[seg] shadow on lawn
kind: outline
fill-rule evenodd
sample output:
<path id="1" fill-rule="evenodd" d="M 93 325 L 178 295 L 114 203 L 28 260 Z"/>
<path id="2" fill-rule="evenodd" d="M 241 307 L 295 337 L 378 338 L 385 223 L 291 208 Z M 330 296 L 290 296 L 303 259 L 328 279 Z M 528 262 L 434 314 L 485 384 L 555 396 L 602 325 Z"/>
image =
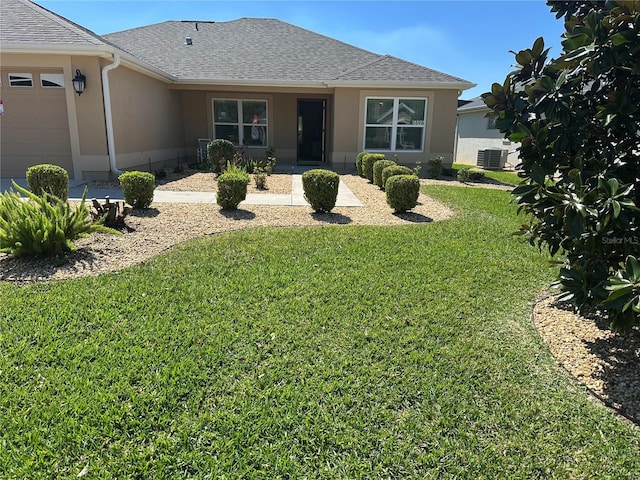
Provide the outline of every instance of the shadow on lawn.
<path id="1" fill-rule="evenodd" d="M 407 212 L 394 212 L 393 215 L 403 220 L 413 223 L 425 223 L 432 222 L 433 219 L 424 215 L 414 212 L 409 211 Z"/>
<path id="2" fill-rule="evenodd" d="M 311 215 L 315 220 L 330 224 L 335 224 L 344 225 L 349 224 L 352 222 L 351 218 L 345 215 L 337 213 L 321 213 L 313 212 Z"/>

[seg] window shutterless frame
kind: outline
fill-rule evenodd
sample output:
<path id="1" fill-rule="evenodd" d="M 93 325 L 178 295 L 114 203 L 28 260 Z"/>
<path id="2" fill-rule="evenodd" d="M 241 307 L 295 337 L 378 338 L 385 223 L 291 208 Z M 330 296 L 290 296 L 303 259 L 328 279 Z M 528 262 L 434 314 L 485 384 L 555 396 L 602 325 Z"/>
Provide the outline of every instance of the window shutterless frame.
<path id="1" fill-rule="evenodd" d="M 9 85 L 10 87 L 14 87 L 25 88 L 33 87 L 33 73 L 8 73 Z"/>
<path id="2" fill-rule="evenodd" d="M 364 141 L 363 150 L 370 151 L 392 151 L 423 152 L 424 150 L 426 120 L 428 103 L 427 98 L 419 97 L 376 97 L 365 97 L 365 110 Z"/>
<path id="3" fill-rule="evenodd" d="M 260 99 L 214 98 L 212 102 L 213 114 L 213 138 L 230 140 L 235 146 L 260 147 L 268 147 L 268 100 Z"/>

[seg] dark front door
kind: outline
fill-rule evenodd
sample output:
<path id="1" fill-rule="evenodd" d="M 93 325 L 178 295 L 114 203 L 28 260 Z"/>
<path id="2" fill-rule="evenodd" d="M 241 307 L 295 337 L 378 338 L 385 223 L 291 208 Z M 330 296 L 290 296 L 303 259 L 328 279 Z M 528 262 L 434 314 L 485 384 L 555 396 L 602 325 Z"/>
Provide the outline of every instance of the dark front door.
<path id="1" fill-rule="evenodd" d="M 297 155 L 297 159 L 299 163 L 322 163 L 325 159 L 325 130 L 326 108 L 326 100 L 298 100 L 298 115 L 297 136 L 298 140 Z"/>

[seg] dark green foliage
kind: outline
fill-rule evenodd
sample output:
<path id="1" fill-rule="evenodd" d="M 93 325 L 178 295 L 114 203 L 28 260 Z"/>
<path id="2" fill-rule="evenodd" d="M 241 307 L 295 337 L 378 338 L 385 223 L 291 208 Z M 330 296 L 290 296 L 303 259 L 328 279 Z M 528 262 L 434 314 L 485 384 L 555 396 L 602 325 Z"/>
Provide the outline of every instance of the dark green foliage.
<path id="1" fill-rule="evenodd" d="M 481 180 L 485 176 L 484 172 L 478 170 L 468 166 L 465 166 L 458 169 L 456 174 L 457 180 L 461 182 L 476 181 Z"/>
<path id="2" fill-rule="evenodd" d="M 216 139 L 208 144 L 207 148 L 208 162 L 211 164 L 214 171 L 219 172 L 223 170 L 227 163 L 233 162 L 236 151 L 233 143 L 225 139 Z"/>
<path id="3" fill-rule="evenodd" d="M 382 173 L 385 168 L 388 167 L 397 165 L 397 163 L 391 160 L 382 159 L 384 160 L 379 160 L 374 163 L 373 168 L 373 183 L 378 186 L 382 190 L 384 190 L 385 183 L 383 183 Z"/>
<path id="4" fill-rule="evenodd" d="M 387 204 L 397 212 L 404 212 L 416 207 L 420 189 L 420 182 L 418 177 L 414 175 L 395 175 L 389 178 L 385 186 Z"/>
<path id="5" fill-rule="evenodd" d="M 366 151 L 365 151 L 358 153 L 356 160 L 356 164 L 357 172 L 359 176 L 364 178 L 363 163 L 363 157 L 368 154 L 370 153 Z"/>
<path id="6" fill-rule="evenodd" d="M 382 170 L 382 182 L 386 187 L 386 183 L 389 178 L 395 175 L 413 175 L 413 170 L 408 167 L 399 165 L 393 165 L 387 167 Z"/>
<path id="7" fill-rule="evenodd" d="M 442 162 L 445 158 L 441 156 L 437 156 L 428 161 L 427 166 L 427 174 L 428 178 L 436 179 L 441 176 L 443 171 Z"/>
<path id="8" fill-rule="evenodd" d="M 41 197 L 21 187 L 14 183 L 16 190 L 26 196 L 27 200 L 21 199 L 20 195 L 14 191 L 10 191 L 0 194 L 0 252 L 8 253 L 19 256 L 26 255 L 45 255 L 54 254 L 59 255 L 66 251 L 72 251 L 76 250 L 73 240 L 84 237 L 93 232 L 121 234 L 98 223 L 93 223 L 83 195 L 81 203 L 73 211 L 67 201 L 45 193 Z"/>
<path id="9" fill-rule="evenodd" d="M 134 208 L 141 209 L 147 209 L 152 204 L 155 186 L 155 178 L 153 174 L 147 172 L 133 171 L 129 171 L 122 174 L 118 177 L 121 185 L 125 201 Z"/>
<path id="10" fill-rule="evenodd" d="M 47 193 L 66 201 L 68 194 L 68 174 L 66 170 L 60 166 L 48 164 L 39 164 L 28 168 L 26 172 L 26 177 L 29 188 L 35 195 L 42 196 Z"/>
<path id="11" fill-rule="evenodd" d="M 217 179 L 217 191 L 216 202 L 224 209 L 236 209 L 240 203 L 246 198 L 248 184 L 250 183 L 250 175 L 242 168 L 232 165 L 228 165 L 225 172 Z"/>
<path id="12" fill-rule="evenodd" d="M 339 175 L 332 171 L 320 169 L 316 169 L 303 172 L 302 179 L 305 199 L 309 202 L 314 211 L 321 213 L 324 212 L 329 212 L 334 208 L 337 197 L 339 185 Z"/>
<path id="13" fill-rule="evenodd" d="M 529 215 L 529 222 L 522 226 L 519 233 L 528 236 L 530 244 L 548 248 L 552 254 L 563 253 L 563 263 L 558 284 L 564 292 L 562 297 L 573 302 L 577 310 L 600 308 L 606 310 L 612 328 L 626 329 L 639 322 L 640 290 L 635 267 L 640 235 L 638 135 L 640 116 L 640 2 L 586 2 L 548 1 L 558 18 L 564 16 L 566 32 L 561 56 L 548 62 L 543 39 L 539 37 L 531 48 L 516 53 L 517 70 L 509 74 L 502 84 L 494 83 L 490 92 L 483 94 L 484 102 L 497 114 L 496 125 L 511 141 L 522 142 L 518 154 L 526 180 L 512 191 L 520 209 Z"/>
<path id="14" fill-rule="evenodd" d="M 362 158 L 362 164 L 363 176 L 373 183 L 374 178 L 373 177 L 373 166 L 376 161 L 381 160 L 385 160 L 386 158 L 384 154 L 366 153 Z"/>

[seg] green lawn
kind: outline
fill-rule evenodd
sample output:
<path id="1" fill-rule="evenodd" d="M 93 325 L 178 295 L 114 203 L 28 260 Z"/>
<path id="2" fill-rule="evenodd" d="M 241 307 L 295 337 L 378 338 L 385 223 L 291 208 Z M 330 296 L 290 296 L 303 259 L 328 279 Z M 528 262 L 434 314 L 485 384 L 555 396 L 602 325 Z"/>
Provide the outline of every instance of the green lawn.
<path id="1" fill-rule="evenodd" d="M 473 167 L 477 170 L 484 172 L 486 178 L 494 180 L 505 184 L 512 185 L 518 185 L 522 180 L 515 172 L 509 171 L 504 171 L 486 170 L 479 168 Z M 458 163 L 453 163 L 452 168 L 454 177 L 456 174 L 457 170 L 465 166 L 470 167 L 468 166 L 474 167 L 471 165 L 466 165 Z"/>
<path id="2" fill-rule="evenodd" d="M 262 229 L 232 233 L 189 242 L 146 264 L 98 278 L 17 286 L 0 282 L 0 478 L 68 478 L 170 478 L 524 478 L 637 478 L 640 474 L 640 429 L 618 419 L 608 409 L 588 399 L 585 390 L 559 369 L 529 321 L 533 297 L 554 277 L 545 259 L 511 233 L 518 225 L 507 192 L 434 186 L 427 193 L 461 210 L 461 215 L 450 221 L 401 227 L 344 226 L 285 229 Z"/>

